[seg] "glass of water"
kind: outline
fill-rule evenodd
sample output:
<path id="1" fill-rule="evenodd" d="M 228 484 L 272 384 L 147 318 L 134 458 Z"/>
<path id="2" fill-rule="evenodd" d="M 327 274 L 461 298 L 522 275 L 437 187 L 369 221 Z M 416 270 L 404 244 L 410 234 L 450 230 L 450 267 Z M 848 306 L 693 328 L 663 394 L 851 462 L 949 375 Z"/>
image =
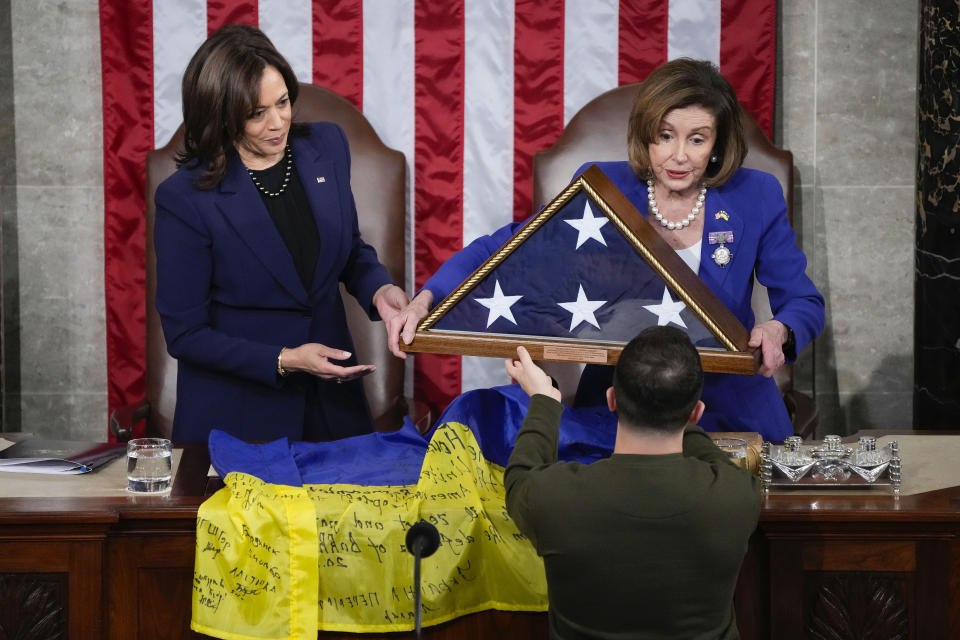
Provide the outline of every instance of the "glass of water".
<path id="1" fill-rule="evenodd" d="M 713 441 L 730 459 L 734 464 L 745 470 L 749 470 L 749 465 L 747 455 L 747 444 L 745 440 L 741 438 L 718 438 Z"/>
<path id="2" fill-rule="evenodd" d="M 127 463 L 128 491 L 140 493 L 158 493 L 170 489 L 172 464 L 171 466 L 172 445 L 170 440 L 161 438 L 137 438 L 129 441 L 127 445 Z"/>

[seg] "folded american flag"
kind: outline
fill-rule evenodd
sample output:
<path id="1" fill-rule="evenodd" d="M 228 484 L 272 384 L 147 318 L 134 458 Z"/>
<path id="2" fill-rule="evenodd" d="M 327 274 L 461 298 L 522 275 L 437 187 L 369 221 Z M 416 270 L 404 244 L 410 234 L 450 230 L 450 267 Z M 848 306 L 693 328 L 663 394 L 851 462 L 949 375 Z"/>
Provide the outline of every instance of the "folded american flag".
<path id="1" fill-rule="evenodd" d="M 647 326 L 670 324 L 685 329 L 697 347 L 720 347 L 718 341 L 679 297 L 609 221 L 599 206 L 582 190 L 572 197 L 435 323 L 431 330 L 616 342 L 627 342 Z"/>

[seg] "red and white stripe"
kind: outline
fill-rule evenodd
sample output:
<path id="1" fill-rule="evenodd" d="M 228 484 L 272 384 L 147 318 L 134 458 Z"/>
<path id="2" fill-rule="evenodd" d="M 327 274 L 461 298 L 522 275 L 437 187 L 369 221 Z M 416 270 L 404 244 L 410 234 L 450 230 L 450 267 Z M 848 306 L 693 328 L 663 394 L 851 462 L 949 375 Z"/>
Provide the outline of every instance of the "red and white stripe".
<path id="1" fill-rule="evenodd" d="M 776 0 L 314 0 L 101 0 L 105 157 L 105 244 L 109 393 L 111 408 L 143 394 L 143 162 L 148 149 L 165 144 L 181 121 L 180 78 L 190 56 L 209 33 L 228 21 L 258 24 L 288 59 L 300 79 L 332 88 L 363 110 L 387 145 L 402 151 L 408 159 L 410 212 L 408 226 L 410 290 L 421 285 L 446 258 L 469 241 L 531 211 L 531 154 L 552 144 L 574 113 L 594 96 L 620 84 L 638 81 L 665 60 L 683 56 L 713 60 L 731 81 L 743 102 L 769 134 L 773 124 Z M 421 355 L 416 357 L 416 394 L 439 407 L 462 390 L 505 382 L 500 361 Z"/>

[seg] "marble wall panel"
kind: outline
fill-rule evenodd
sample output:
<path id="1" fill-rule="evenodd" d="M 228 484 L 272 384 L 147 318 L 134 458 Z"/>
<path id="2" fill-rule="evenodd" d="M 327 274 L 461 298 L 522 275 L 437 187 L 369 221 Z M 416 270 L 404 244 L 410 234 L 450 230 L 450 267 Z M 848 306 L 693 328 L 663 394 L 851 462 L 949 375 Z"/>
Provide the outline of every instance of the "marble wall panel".
<path id="1" fill-rule="evenodd" d="M 93 393 L 70 393 L 66 394 L 54 393 L 23 393 L 19 399 L 23 416 L 22 421 L 24 425 L 30 425 L 29 430 L 39 436 L 60 439 L 102 441 L 106 436 L 106 424 L 105 419 L 107 403 L 107 395 L 104 391 Z"/>
<path id="2" fill-rule="evenodd" d="M 776 143 L 794 153 L 794 162 L 800 178 L 812 177 L 812 169 L 815 163 L 816 101 L 816 55 L 817 29 L 816 0 L 797 0 L 778 3 L 780 22 L 778 86 L 782 104 L 779 121 L 776 126 L 781 133 Z"/>
<path id="3" fill-rule="evenodd" d="M 906 2 L 795 0 L 780 4 L 780 84 L 782 96 L 782 145 L 794 152 L 797 184 L 794 208 L 800 215 L 799 240 L 808 258 L 808 272 L 826 298 L 826 329 L 813 348 L 807 350 L 796 366 L 797 388 L 814 394 L 821 413 L 820 433 L 848 433 L 867 426 L 905 426 L 911 423 L 908 393 L 912 377 L 912 207 L 913 163 L 915 158 L 917 5 Z"/>
<path id="4" fill-rule="evenodd" d="M 794 229 L 797 235 L 798 244 L 805 254 L 807 259 L 807 266 L 806 273 L 814 282 L 823 294 L 825 286 L 816 280 L 816 270 L 815 266 L 817 257 L 815 237 L 817 204 L 814 196 L 815 190 L 813 186 L 804 186 L 799 181 L 795 181 L 795 187 L 793 207 L 794 215 Z M 815 356 L 815 345 L 808 345 L 799 355 L 794 367 L 794 385 L 797 390 L 811 396 L 815 394 L 814 373 L 816 369 Z"/>
<path id="5" fill-rule="evenodd" d="M 4 283 L 19 296 L 20 389 L 12 389 L 9 405 L 19 400 L 22 430 L 65 436 L 90 424 L 92 438 L 103 438 L 106 424 L 106 378 L 103 279 L 103 216 L 102 139 L 98 3 L 88 0 L 33 1 L 15 0 L 10 4 L 14 110 L 16 127 L 17 220 L 4 220 L 5 226 L 15 226 L 15 247 L 7 237 L 3 256 L 16 255 L 17 281 Z"/>
<path id="6" fill-rule="evenodd" d="M 795 180 L 793 208 L 794 216 L 793 225 L 799 247 L 804 251 L 807 259 L 806 274 L 813 279 L 816 274 L 816 267 L 818 259 L 816 235 L 818 226 L 818 209 L 819 203 L 816 197 L 816 188 L 814 184 L 805 184 Z M 817 285 L 821 287 L 821 283 L 815 281 Z"/>
<path id="7" fill-rule="evenodd" d="M 103 296 L 103 190 L 99 187 L 78 186 L 72 187 L 42 187 L 21 185 L 18 189 L 18 209 L 21 220 L 19 228 L 21 282 L 21 296 L 24 304 L 49 298 L 69 298 L 94 302 Z"/>
<path id="8" fill-rule="evenodd" d="M 13 0 L 12 5 L 12 41 L 16 124 L 18 183 L 30 185 L 102 185 L 102 131 L 98 3 L 90 0 L 69 0 L 53 1 Z"/>
<path id="9" fill-rule="evenodd" d="M 11 401 L 9 396 L 16 396 L 19 392 L 20 376 L 19 265 L 18 259 L 17 206 L 17 187 L 0 185 L 0 241 L 2 241 L 2 258 L 0 258 L 0 273 L 2 277 L 0 284 L 0 306 L 2 333 L 2 357 L 3 361 L 2 378 L 2 416 L 0 416 L 0 431 L 20 431 L 19 404 Z"/>
<path id="10" fill-rule="evenodd" d="M 15 185 L 16 179 L 15 126 L 13 96 L 14 91 L 12 70 L 13 66 L 12 54 L 10 5 L 8 0 L 1 0 L 0 5 L 0 114 L 5 114 L 0 119 L 0 186 Z"/>
<path id="11" fill-rule="evenodd" d="M 795 176 L 793 205 L 794 227 L 799 245 L 806 255 L 808 263 L 807 273 L 813 279 L 817 257 L 814 239 L 817 214 L 815 192 L 816 72 L 816 0 L 798 0 L 788 3 L 778 3 L 780 31 L 778 42 L 778 90 L 779 100 L 776 144 L 792 151 L 794 158 Z M 816 367 L 815 347 L 811 345 L 802 352 L 794 366 L 794 386 L 798 390 L 814 398 L 816 392 L 814 374 Z M 821 288 L 824 284 L 815 282 Z"/>
<path id="12" fill-rule="evenodd" d="M 828 283 L 828 332 L 817 346 L 818 364 L 816 385 L 818 394 L 878 394 L 905 393 L 912 388 L 913 318 L 913 190 L 908 187 L 822 187 L 821 192 L 824 259 L 818 264 L 816 280 Z"/>
<path id="13" fill-rule="evenodd" d="M 102 304 L 95 299 L 43 296 L 44 305 L 31 307 L 22 314 L 21 334 L 24 346 L 22 356 L 21 379 L 22 392 L 68 393 L 77 391 L 90 392 L 106 390 L 105 347 L 104 330 L 96 324 Z"/>
<path id="14" fill-rule="evenodd" d="M 915 154 L 917 46 L 918 5 L 914 2 L 877 2 L 873 0 L 847 0 L 843 2 L 819 2 L 817 40 L 817 166 L 820 183 L 824 185 L 913 185 Z"/>
<path id="15" fill-rule="evenodd" d="M 820 422 L 817 432 L 819 439 L 828 434 L 849 435 L 863 429 L 903 429 L 911 424 L 912 412 L 912 393 L 900 392 L 888 393 L 847 393 L 818 395 L 818 407 L 820 415 Z M 839 431 L 835 428 L 839 425 L 843 425 L 846 431 Z"/>
<path id="16" fill-rule="evenodd" d="M 19 322 L 20 296 L 19 291 L 20 283 L 19 252 L 17 224 L 17 185 L 0 185 L 0 237 L 3 241 L 2 254 L 0 261 L 0 272 L 3 278 L 2 283 L 4 338 L 5 344 L 10 331 L 19 331 Z M 4 352 L 4 366 L 11 364 Z M 10 345 L 4 344 L 5 349 Z"/>
<path id="17" fill-rule="evenodd" d="M 103 436 L 106 423 L 106 372 L 103 288 L 102 189 L 93 187 L 39 187 L 21 186 L 18 190 L 18 206 L 22 219 L 31 222 L 20 227 L 20 343 L 21 347 L 20 398 L 23 403 L 34 397 L 30 410 L 22 406 L 22 430 L 48 429 L 50 424 L 60 424 L 58 414 L 61 409 L 75 422 L 100 425 L 99 437 Z M 37 416 L 48 409 L 52 414 L 36 422 Z M 102 398 L 100 402 L 93 402 L 87 396 Z M 77 393 L 85 397 L 82 402 L 76 399 Z"/>
<path id="18" fill-rule="evenodd" d="M 7 237 L 10 224 L 16 225 L 16 158 L 13 92 L 11 11 L 9 0 L 0 0 L 0 113 L 7 115 L 0 119 L 0 248 Z M 0 322 L 0 407 L 0 431 L 11 431 L 19 429 L 19 420 L 10 414 L 7 396 L 10 391 L 17 390 L 19 341 L 16 307 L 11 308 L 10 301 L 18 298 L 16 289 L 8 287 L 7 282 L 16 283 L 17 268 L 8 254 L 12 253 L 15 261 L 16 251 L 9 252 L 0 249 Z M 15 241 L 16 233 L 11 236 Z"/>

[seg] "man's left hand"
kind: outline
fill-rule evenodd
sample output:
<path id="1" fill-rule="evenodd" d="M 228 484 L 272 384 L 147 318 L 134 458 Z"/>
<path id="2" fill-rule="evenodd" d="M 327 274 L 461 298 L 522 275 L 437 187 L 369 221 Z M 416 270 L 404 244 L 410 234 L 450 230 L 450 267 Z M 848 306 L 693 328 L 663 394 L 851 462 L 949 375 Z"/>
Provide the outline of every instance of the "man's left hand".
<path id="1" fill-rule="evenodd" d="M 561 392 L 553 386 L 551 377 L 533 362 L 524 346 L 517 346 L 518 360 L 505 360 L 505 371 L 514 380 L 521 385 L 522 389 L 530 396 L 538 394 L 545 395 L 561 402 Z"/>

